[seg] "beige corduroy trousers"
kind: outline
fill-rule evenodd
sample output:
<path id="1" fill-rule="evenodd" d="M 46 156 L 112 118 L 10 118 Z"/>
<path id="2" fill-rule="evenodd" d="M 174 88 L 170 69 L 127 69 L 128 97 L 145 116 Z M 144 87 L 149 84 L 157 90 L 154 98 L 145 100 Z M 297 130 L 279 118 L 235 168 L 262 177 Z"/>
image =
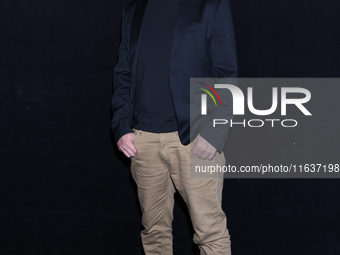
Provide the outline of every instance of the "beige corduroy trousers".
<path id="1" fill-rule="evenodd" d="M 174 194 L 176 190 L 180 193 L 187 205 L 193 226 L 194 230 L 194 235 L 193 240 L 199 247 L 201 255 L 231 255 L 230 242 L 230 236 L 227 227 L 227 221 L 226 216 L 221 207 L 223 183 L 223 173 L 212 176 L 208 173 L 206 178 L 194 178 L 190 176 L 190 167 L 197 165 L 201 166 L 218 164 L 222 166 L 225 164 L 225 159 L 223 154 L 216 153 L 215 157 L 211 161 L 202 159 L 191 155 L 191 147 L 194 142 L 189 145 L 185 146 L 181 143 L 177 132 L 163 133 L 154 133 L 138 130 L 134 130 L 136 136 L 133 141 L 138 152 L 131 159 L 131 173 L 137 185 L 138 196 L 142 212 L 142 224 L 144 228 L 141 232 L 142 244 L 146 255 L 172 255 L 172 229 L 174 198 Z"/>

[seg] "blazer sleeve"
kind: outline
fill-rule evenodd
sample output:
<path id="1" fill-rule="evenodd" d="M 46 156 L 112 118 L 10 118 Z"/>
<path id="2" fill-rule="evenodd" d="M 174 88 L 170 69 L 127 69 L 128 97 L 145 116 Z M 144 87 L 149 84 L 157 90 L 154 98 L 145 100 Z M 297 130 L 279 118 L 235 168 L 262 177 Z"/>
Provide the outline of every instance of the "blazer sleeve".
<path id="1" fill-rule="evenodd" d="M 130 81 L 130 68 L 128 58 L 128 36 L 126 14 L 126 6 L 123 10 L 121 26 L 121 40 L 118 53 L 118 61 L 114 69 L 113 78 L 113 94 L 111 102 L 111 108 L 113 113 L 112 124 L 111 126 L 115 140 L 117 141 L 124 135 L 130 132 L 133 132 L 129 124 L 130 102 L 130 92 L 131 88 Z"/>
<path id="2" fill-rule="evenodd" d="M 210 53 L 211 67 L 215 78 L 221 78 L 219 83 L 225 79 L 229 83 L 235 83 L 238 71 L 236 49 L 234 31 L 231 13 L 230 5 L 228 0 L 220 0 L 215 13 L 210 40 Z M 222 107 L 215 107 L 208 113 L 207 118 L 200 133 L 202 137 L 206 139 L 211 144 L 220 152 L 222 151 L 225 145 L 230 127 L 230 121 L 233 117 L 232 110 L 232 95 L 228 89 L 222 89 L 218 91 L 222 99 L 223 105 Z M 229 124 L 212 126 L 213 119 L 227 119 Z"/>

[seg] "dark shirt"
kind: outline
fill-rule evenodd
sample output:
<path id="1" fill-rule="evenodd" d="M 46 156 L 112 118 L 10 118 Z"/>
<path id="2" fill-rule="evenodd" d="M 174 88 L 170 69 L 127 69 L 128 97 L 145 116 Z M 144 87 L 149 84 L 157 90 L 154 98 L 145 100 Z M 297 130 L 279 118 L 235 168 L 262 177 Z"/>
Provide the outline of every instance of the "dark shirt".
<path id="1" fill-rule="evenodd" d="M 157 133 L 177 131 L 177 127 L 176 116 L 171 95 L 168 72 L 169 68 L 171 49 L 175 23 L 178 10 L 179 0 L 149 0 L 145 15 L 141 34 L 140 49 L 138 63 L 137 84 L 135 98 L 135 116 L 138 122 L 134 128 Z"/>

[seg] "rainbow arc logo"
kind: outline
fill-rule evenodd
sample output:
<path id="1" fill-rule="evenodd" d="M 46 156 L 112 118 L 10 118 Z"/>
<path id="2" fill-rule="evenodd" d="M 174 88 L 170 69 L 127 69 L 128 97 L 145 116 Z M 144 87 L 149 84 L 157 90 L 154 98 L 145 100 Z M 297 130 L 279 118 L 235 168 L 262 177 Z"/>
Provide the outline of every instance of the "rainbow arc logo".
<path id="1" fill-rule="evenodd" d="M 213 94 L 208 90 L 209 88 L 214 94 L 215 94 L 219 101 L 221 106 L 222 106 L 222 101 L 219 95 L 215 89 L 209 85 L 201 82 L 196 82 L 203 85 L 208 88 L 208 89 L 205 88 L 199 87 L 196 88 L 203 90 L 205 92 L 211 97 L 215 104 L 216 107 L 217 105 L 217 103 Z"/>

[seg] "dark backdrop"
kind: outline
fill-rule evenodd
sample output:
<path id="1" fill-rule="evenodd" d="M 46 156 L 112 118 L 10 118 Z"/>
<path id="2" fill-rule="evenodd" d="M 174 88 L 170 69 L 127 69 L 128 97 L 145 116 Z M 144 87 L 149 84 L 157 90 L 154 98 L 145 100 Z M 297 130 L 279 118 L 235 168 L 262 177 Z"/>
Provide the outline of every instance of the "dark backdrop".
<path id="1" fill-rule="evenodd" d="M 122 8 L 129 1 L 105 0 L 90 1 L 86 0 L 13 0 L 0 2 L 0 136 L 1 140 L 0 201 L 0 254 L 57 254 L 139 254 L 140 215 L 134 185 L 129 174 L 128 163 L 115 148 L 110 132 L 110 99 L 112 92 L 112 72 L 116 61 L 119 42 L 119 26 Z M 228 217 L 228 225 L 232 238 L 233 254 L 266 255 L 308 255 L 340 255 L 339 179 L 225 179 L 223 207 Z M 339 77 L 340 64 L 339 37 L 339 0 L 316 1 L 270 0 L 257 1 L 231 0 L 239 60 L 239 73 L 241 77 Z M 183 201 L 178 198 L 175 210 L 174 232 L 175 254 L 198 254 L 191 241 L 192 231 Z M 254 144 L 247 146 L 251 137 L 234 134 L 228 143 L 228 150 L 242 153 L 232 153 L 232 158 L 239 159 L 254 152 Z M 301 141 L 303 146 L 309 145 L 322 151 L 327 144 L 321 137 L 326 135 L 331 142 L 327 150 L 337 153 L 339 140 L 331 139 L 335 133 L 321 131 L 317 134 L 312 134 Z M 338 122 L 333 122 L 333 131 L 338 129 Z M 258 132 L 259 137 L 265 138 L 265 133 Z M 257 152 L 261 150 L 261 144 L 257 144 Z"/>

